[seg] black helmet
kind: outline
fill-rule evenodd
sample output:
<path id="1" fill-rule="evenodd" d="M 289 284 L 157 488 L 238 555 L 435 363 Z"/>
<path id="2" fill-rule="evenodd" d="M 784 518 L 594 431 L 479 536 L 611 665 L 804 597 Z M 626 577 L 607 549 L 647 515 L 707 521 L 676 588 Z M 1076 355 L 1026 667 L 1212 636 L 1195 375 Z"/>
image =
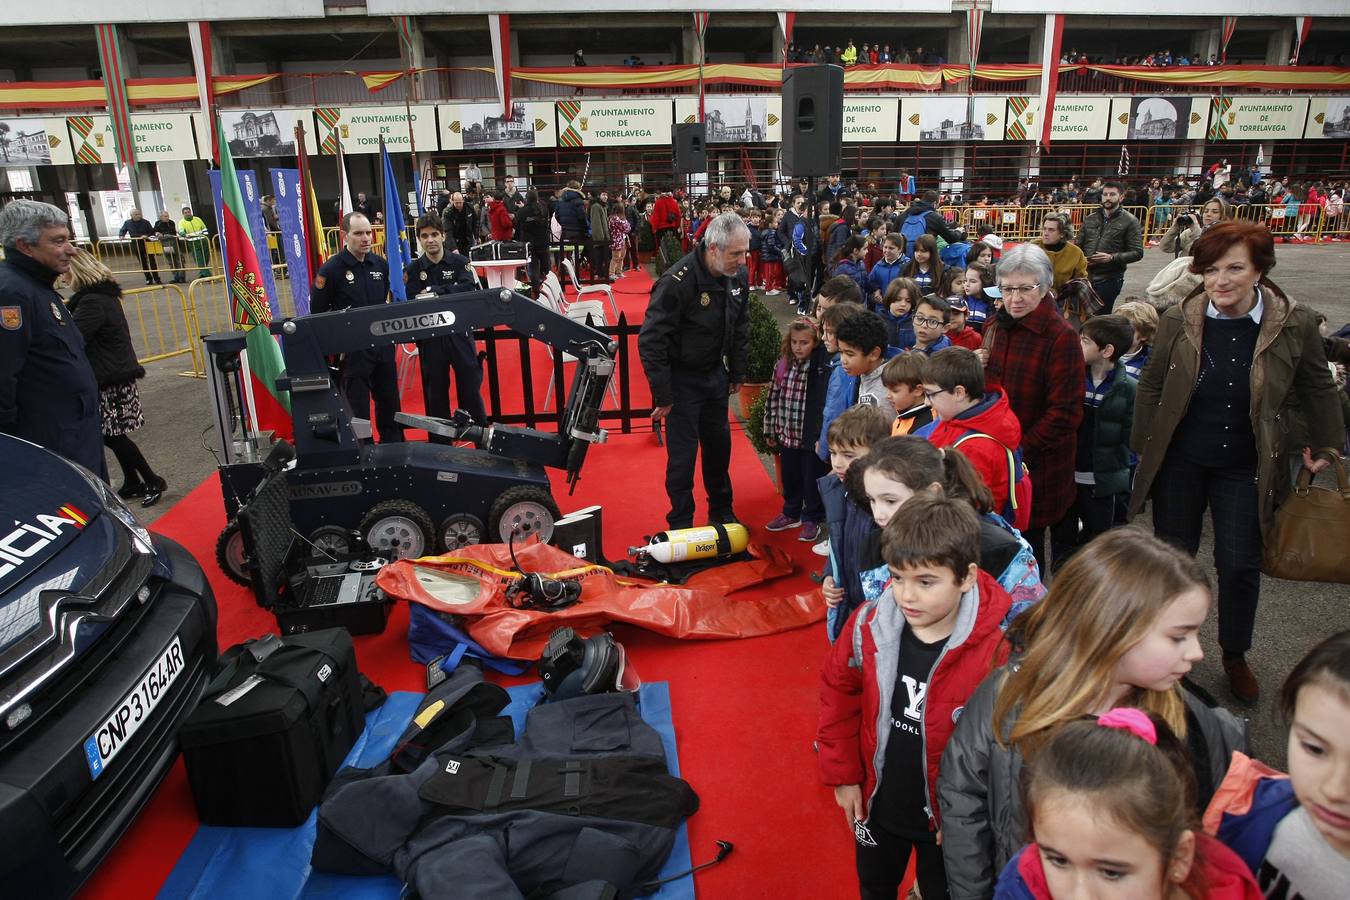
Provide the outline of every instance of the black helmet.
<path id="1" fill-rule="evenodd" d="M 539 672 L 550 700 L 564 700 L 584 695 L 622 691 L 635 692 L 640 686 L 640 680 L 626 661 L 625 649 L 606 631 L 589 638 L 579 637 L 572 628 L 564 626 L 557 629 L 551 634 L 538 663 Z"/>

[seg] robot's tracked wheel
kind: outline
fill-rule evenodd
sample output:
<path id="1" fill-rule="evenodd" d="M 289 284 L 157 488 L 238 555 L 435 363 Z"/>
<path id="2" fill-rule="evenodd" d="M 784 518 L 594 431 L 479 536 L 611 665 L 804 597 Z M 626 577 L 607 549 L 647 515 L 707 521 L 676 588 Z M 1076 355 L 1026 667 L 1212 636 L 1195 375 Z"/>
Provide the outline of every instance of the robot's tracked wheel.
<path id="1" fill-rule="evenodd" d="M 353 550 L 353 537 L 351 529 L 336 525 L 325 525 L 317 528 L 310 534 L 310 541 L 316 549 L 338 556 L 350 555 Z"/>
<path id="2" fill-rule="evenodd" d="M 238 520 L 231 520 L 221 532 L 216 543 L 216 557 L 219 567 L 229 579 L 243 586 L 251 586 L 248 558 Z"/>
<path id="3" fill-rule="evenodd" d="M 522 485 L 504 491 L 493 503 L 489 519 L 489 531 L 503 543 L 509 543 L 513 533 L 518 544 L 528 538 L 537 536 L 544 544 L 551 540 L 555 522 L 559 516 L 559 510 L 551 495 L 546 490 L 528 485 Z"/>
<path id="4" fill-rule="evenodd" d="M 420 506 L 409 501 L 390 500 L 375 504 L 363 519 L 360 528 L 370 549 L 379 555 L 391 560 L 420 557 L 427 554 L 432 548 L 434 532 L 430 517 Z"/>
<path id="5" fill-rule="evenodd" d="M 478 517 L 468 513 L 456 513 L 447 517 L 443 522 L 440 529 L 440 542 L 445 551 L 452 552 L 466 546 L 482 543 L 486 534 L 485 524 Z"/>

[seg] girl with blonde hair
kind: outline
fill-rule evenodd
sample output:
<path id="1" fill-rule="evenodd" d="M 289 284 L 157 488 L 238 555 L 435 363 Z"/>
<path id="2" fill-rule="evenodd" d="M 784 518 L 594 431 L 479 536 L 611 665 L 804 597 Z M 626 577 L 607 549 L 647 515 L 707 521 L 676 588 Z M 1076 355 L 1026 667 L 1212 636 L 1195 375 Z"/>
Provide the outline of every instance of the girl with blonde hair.
<path id="1" fill-rule="evenodd" d="M 1182 686 L 1182 679 L 1202 656 L 1198 633 L 1209 612 L 1211 592 L 1204 570 L 1189 556 L 1141 530 L 1123 527 L 1097 537 L 1069 561 L 1056 577 L 1046 598 L 1014 622 L 1009 634 L 1015 653 L 1009 665 L 992 673 L 970 699 L 943 756 L 938 791 L 944 826 L 944 855 L 954 896 L 991 896 L 994 877 L 1015 854 L 1027 835 L 1027 820 L 1020 790 L 1024 756 L 1031 755 L 1062 726 L 1086 715 L 1098 715 L 1124 705 L 1157 716 L 1190 746 L 1202 810 L 1226 771 L 1231 752 L 1243 743 L 1243 728 L 1234 717 Z"/>
<path id="2" fill-rule="evenodd" d="M 124 499 L 140 498 L 143 508 L 158 502 L 167 487 L 166 481 L 152 469 L 129 434 L 145 424 L 136 382 L 146 374 L 138 361 L 123 308 L 122 291 L 111 271 L 87 250 L 81 249 L 72 260 L 66 280 L 75 292 L 67 303 L 67 308 L 84 338 L 86 353 L 99 386 L 100 426 L 104 445 L 112 451 L 124 472 L 124 482 L 117 492 Z"/>

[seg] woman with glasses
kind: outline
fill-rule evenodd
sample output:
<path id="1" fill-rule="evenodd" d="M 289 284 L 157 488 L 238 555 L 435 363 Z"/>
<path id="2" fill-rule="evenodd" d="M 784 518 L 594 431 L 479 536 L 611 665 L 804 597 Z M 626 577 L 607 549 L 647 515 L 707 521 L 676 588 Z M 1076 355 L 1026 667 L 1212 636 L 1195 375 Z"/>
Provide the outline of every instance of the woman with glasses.
<path id="1" fill-rule="evenodd" d="M 1023 458 L 1031 477 L 1033 495 L 1029 526 L 1024 534 L 1034 550 L 1041 571 L 1049 571 L 1044 549 L 1046 528 L 1064 520 L 1077 496 L 1074 474 L 1078 428 L 1083 415 L 1084 359 L 1076 332 L 1061 318 L 1050 295 L 1055 272 L 1045 251 L 1032 244 L 1022 244 L 1004 252 L 997 267 L 997 284 L 1004 304 L 986 325 L 981 355 L 989 389 L 1003 388 L 1021 425 Z"/>

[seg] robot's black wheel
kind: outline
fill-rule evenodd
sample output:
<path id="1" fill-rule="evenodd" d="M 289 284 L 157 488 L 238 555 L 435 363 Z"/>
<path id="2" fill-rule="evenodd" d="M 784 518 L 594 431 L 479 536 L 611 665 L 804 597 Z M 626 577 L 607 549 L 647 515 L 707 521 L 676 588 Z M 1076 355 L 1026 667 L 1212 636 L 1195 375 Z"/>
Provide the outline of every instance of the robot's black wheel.
<path id="1" fill-rule="evenodd" d="M 449 515 L 442 523 L 439 532 L 440 546 L 447 552 L 453 552 L 466 546 L 482 543 L 487 532 L 483 522 L 478 517 L 468 513 L 457 513 Z"/>
<path id="2" fill-rule="evenodd" d="M 506 490 L 493 502 L 489 516 L 489 533 L 498 537 L 502 543 L 509 543 L 513 530 L 517 544 L 534 535 L 546 543 L 551 540 L 555 521 L 560 517 L 558 506 L 548 491 L 531 485 L 521 485 Z"/>
<path id="3" fill-rule="evenodd" d="M 353 551 L 355 541 L 352 529 L 336 525 L 325 525 L 317 528 L 311 533 L 309 541 L 318 549 L 337 556 L 350 555 Z"/>
<path id="4" fill-rule="evenodd" d="M 432 552 L 435 532 L 430 516 L 418 505 L 410 501 L 400 500 L 388 500 L 376 504 L 363 518 L 360 529 L 371 551 L 390 560 L 419 557 Z"/>
<path id="5" fill-rule="evenodd" d="M 248 556 L 245 547 L 238 520 L 231 520 L 221 532 L 216 543 L 216 559 L 220 568 L 229 579 L 243 586 L 251 586 Z"/>

